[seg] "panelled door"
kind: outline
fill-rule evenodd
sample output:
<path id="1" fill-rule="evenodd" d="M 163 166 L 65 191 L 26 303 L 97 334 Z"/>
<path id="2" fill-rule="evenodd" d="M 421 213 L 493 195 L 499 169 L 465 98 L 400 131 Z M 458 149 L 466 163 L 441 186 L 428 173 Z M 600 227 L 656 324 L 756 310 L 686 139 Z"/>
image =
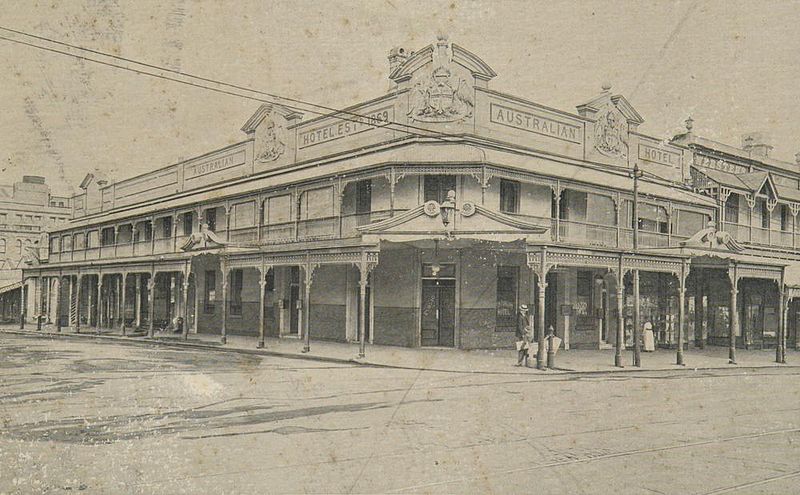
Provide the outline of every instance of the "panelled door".
<path id="1" fill-rule="evenodd" d="M 439 279 L 424 279 L 422 285 L 421 346 L 436 346 L 453 347 L 455 343 L 455 280 Z"/>

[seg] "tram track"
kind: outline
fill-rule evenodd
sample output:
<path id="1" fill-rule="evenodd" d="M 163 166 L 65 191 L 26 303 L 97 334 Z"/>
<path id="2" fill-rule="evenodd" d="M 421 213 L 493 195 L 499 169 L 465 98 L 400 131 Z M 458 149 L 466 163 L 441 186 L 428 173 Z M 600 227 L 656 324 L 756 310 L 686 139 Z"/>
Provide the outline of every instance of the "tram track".
<path id="1" fill-rule="evenodd" d="M 686 449 L 709 445 L 785 434 L 800 433 L 800 428 L 790 428 L 750 434 L 728 436 L 664 446 L 629 450 L 565 460 L 539 464 L 527 467 L 496 471 L 478 476 L 456 478 L 421 484 L 388 490 L 387 493 L 395 493 L 416 492 L 427 489 L 460 483 L 484 480 L 488 478 L 535 471 L 543 469 L 590 463 L 605 460 Z M 799 471 L 758 481 L 754 481 L 705 493 L 702 495 L 710 495 L 720 493 L 726 493 L 751 486 L 784 479 L 800 476 Z"/>

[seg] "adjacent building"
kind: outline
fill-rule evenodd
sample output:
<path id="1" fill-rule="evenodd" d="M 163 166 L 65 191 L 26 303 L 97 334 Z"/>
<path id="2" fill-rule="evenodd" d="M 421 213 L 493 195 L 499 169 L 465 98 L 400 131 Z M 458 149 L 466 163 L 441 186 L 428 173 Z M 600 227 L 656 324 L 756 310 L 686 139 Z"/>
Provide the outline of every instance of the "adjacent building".
<path id="1" fill-rule="evenodd" d="M 11 185 L 0 185 L 0 315 L 5 320 L 19 317 L 20 289 L 25 261 L 36 254 L 40 245 L 47 245 L 47 232 L 64 223 L 72 217 L 71 198 L 52 195 L 50 189 L 42 176 L 24 176 L 22 180 Z"/>
<path id="2" fill-rule="evenodd" d="M 689 119 L 685 133 L 668 140 L 639 132 L 644 119 L 625 98 L 607 86 L 569 113 L 491 88 L 495 72 L 475 54 L 444 38 L 416 52 L 392 49 L 389 58 L 391 90 L 332 115 L 315 115 L 277 104 L 264 104 L 242 125 L 243 141 L 116 183 L 90 174 L 81 185 L 84 191 L 71 199 L 73 220 L 49 233 L 49 256 L 26 270 L 28 315 L 42 314 L 59 327 L 153 331 L 182 317 L 187 332 L 252 335 L 254 345 L 263 345 L 267 337 L 303 339 L 307 348 L 316 339 L 416 347 L 513 348 L 518 305 L 531 305 L 540 340 L 549 328 L 571 348 L 615 348 L 618 365 L 622 349 L 633 342 L 633 329 L 650 322 L 659 345 L 682 349 L 686 346 L 726 345 L 734 361 L 736 346 L 775 346 L 780 360 L 785 344 L 796 345 L 795 265 L 800 257 L 797 218 L 800 207 L 800 164 L 776 161 L 755 134 L 740 149 L 695 136 Z"/>

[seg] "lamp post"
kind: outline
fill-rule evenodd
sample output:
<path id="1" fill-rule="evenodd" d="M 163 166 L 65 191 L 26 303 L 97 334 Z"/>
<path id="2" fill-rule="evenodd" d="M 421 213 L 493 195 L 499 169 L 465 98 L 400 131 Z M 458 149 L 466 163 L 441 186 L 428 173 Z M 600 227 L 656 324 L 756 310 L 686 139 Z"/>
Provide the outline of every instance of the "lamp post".
<path id="1" fill-rule="evenodd" d="M 633 365 L 637 367 L 641 367 L 641 359 L 639 303 L 639 287 L 640 281 L 638 269 L 633 272 L 634 311 L 633 334 Z M 639 226 L 638 215 L 638 185 L 639 179 L 643 176 L 643 172 L 638 168 L 638 163 L 635 163 L 631 175 L 633 179 L 633 249 L 634 253 L 638 251 Z"/>

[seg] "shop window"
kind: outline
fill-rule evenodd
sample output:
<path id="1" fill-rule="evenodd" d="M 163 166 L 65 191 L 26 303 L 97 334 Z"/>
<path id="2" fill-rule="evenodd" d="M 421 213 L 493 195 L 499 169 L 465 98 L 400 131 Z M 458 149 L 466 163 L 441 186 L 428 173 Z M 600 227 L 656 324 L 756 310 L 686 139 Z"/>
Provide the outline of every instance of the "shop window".
<path id="1" fill-rule="evenodd" d="M 497 273 L 496 319 L 496 331 L 514 331 L 516 324 L 516 313 L 518 293 L 519 267 L 513 266 L 497 266 Z"/>
<path id="2" fill-rule="evenodd" d="M 183 231 L 182 229 L 183 235 L 189 235 L 193 232 L 194 228 L 194 216 L 192 212 L 186 212 L 182 214 Z"/>
<path id="3" fill-rule="evenodd" d="M 519 213 L 520 191 L 520 183 L 516 181 L 506 180 L 500 180 L 500 211 L 507 213 Z"/>
<path id="4" fill-rule="evenodd" d="M 243 271 L 240 269 L 233 269 L 230 274 L 230 302 L 229 306 L 231 316 L 242 316 L 242 300 L 243 278 Z"/>
<path id="5" fill-rule="evenodd" d="M 577 272 L 577 297 L 591 297 L 592 293 L 593 279 L 594 281 L 593 273 L 590 271 L 584 271 L 582 270 Z"/>
<path id="6" fill-rule="evenodd" d="M 215 312 L 216 290 L 216 272 L 213 270 L 206 270 L 204 278 L 204 313 L 208 314 L 212 314 Z"/>
<path id="7" fill-rule="evenodd" d="M 452 175 L 426 175 L 424 178 L 423 188 L 424 186 L 424 200 L 425 202 L 433 200 L 441 204 L 447 197 L 448 192 L 451 190 L 455 191 L 456 187 L 456 177 Z"/>

